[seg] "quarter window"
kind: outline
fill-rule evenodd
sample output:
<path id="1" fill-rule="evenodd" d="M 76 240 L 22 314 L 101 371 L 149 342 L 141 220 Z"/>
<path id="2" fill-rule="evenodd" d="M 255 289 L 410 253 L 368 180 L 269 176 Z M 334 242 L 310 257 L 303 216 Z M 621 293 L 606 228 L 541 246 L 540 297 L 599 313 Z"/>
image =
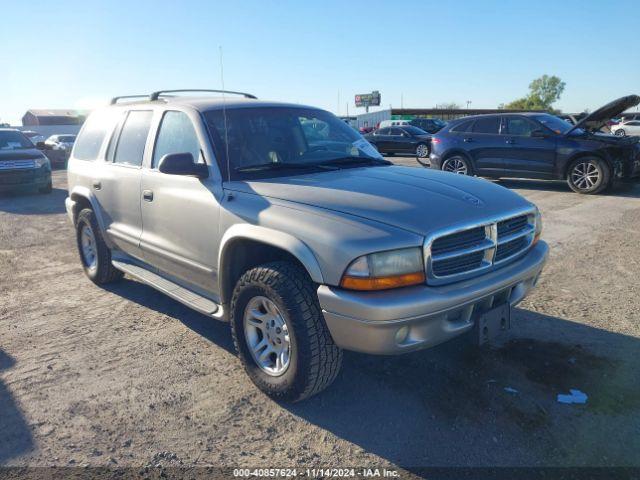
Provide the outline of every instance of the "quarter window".
<path id="1" fill-rule="evenodd" d="M 192 122 L 185 113 L 177 111 L 167 111 L 163 117 L 155 146 L 153 158 L 152 168 L 156 168 L 164 155 L 178 153 L 191 153 L 195 162 L 200 160 L 200 146 L 198 138 Z"/>
<path id="2" fill-rule="evenodd" d="M 153 113 L 152 111 L 130 111 L 123 126 L 117 145 L 114 158 L 115 163 L 137 166 L 141 166 L 143 159 L 145 146 Z"/>
<path id="3" fill-rule="evenodd" d="M 112 132 L 122 113 L 121 112 L 107 111 L 97 112 L 89 117 L 86 121 L 81 133 L 77 139 L 74 146 L 73 155 L 75 159 L 91 161 L 96 160 L 103 142 L 108 133 Z"/>
<path id="4" fill-rule="evenodd" d="M 500 122 L 500 117 L 488 117 L 484 118 L 477 118 L 472 128 L 472 133 L 494 134 L 498 134 Z"/>
<path id="5" fill-rule="evenodd" d="M 455 126 L 450 130 L 453 132 L 467 132 L 473 122 L 474 121 L 469 121 L 461 122 L 459 125 Z"/>

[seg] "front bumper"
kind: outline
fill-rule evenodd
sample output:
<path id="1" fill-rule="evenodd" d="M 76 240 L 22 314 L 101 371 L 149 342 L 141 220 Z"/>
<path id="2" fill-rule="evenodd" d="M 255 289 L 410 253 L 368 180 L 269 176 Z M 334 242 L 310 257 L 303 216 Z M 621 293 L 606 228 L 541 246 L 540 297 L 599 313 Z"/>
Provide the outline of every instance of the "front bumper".
<path id="1" fill-rule="evenodd" d="M 474 322 L 479 314 L 493 307 L 506 302 L 513 306 L 520 302 L 535 285 L 548 256 L 548 245 L 540 240 L 524 257 L 506 266 L 482 276 L 456 283 L 437 287 L 420 286 L 376 292 L 357 292 L 323 285 L 318 288 L 318 295 L 326 323 L 336 344 L 342 348 L 372 354 L 398 354 L 433 346 L 453 338 L 473 328 Z"/>
<path id="2" fill-rule="evenodd" d="M 43 188 L 47 186 L 51 181 L 51 171 L 46 167 L 41 167 L 36 169 L 4 170 L 0 173 L 0 192 L 12 192 L 30 189 Z"/>

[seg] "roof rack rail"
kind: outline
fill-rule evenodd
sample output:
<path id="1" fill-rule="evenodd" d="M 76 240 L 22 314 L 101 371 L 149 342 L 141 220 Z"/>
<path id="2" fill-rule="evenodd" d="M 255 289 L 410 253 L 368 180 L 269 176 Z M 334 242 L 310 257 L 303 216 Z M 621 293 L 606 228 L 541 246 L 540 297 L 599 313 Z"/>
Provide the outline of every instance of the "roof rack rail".
<path id="1" fill-rule="evenodd" d="M 226 90 L 204 89 L 179 89 L 175 90 L 165 90 L 153 92 L 149 97 L 149 100 L 152 101 L 158 100 L 159 97 L 167 93 L 188 92 L 201 92 L 222 93 L 240 95 L 244 96 L 245 98 L 256 99 L 258 98 L 251 94 L 242 92 L 230 91 Z M 118 98 L 124 98 L 123 96 Z"/>
<path id="2" fill-rule="evenodd" d="M 117 103 L 120 99 L 126 99 L 137 98 L 148 97 L 148 95 L 128 95 L 124 96 L 120 96 L 114 97 L 110 100 L 110 104 L 113 105 Z"/>

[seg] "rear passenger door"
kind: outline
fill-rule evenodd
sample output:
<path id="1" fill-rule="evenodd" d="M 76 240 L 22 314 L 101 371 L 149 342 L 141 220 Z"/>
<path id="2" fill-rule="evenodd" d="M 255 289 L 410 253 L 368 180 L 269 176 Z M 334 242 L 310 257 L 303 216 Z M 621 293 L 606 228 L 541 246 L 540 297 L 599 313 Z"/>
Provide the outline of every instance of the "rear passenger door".
<path id="1" fill-rule="evenodd" d="M 506 143 L 509 147 L 505 159 L 505 168 L 510 175 L 540 178 L 547 178 L 553 175 L 556 157 L 557 139 L 553 133 L 538 123 L 523 116 L 515 115 L 504 116 L 502 133 Z M 549 132 L 542 136 L 533 136 L 534 131 Z"/>
<path id="2" fill-rule="evenodd" d="M 142 210 L 143 230 L 141 244 L 145 261 L 173 280 L 183 285 L 207 296 L 217 288 L 217 265 L 219 237 L 218 217 L 220 208 L 215 186 L 221 180 L 214 177 L 212 167 L 208 178 L 200 179 L 196 177 L 162 173 L 157 169 L 161 159 L 167 154 L 190 153 L 197 162 L 206 163 L 203 152 L 202 143 L 207 141 L 203 129 L 199 134 L 196 125 L 201 126 L 198 116 L 191 117 L 184 111 L 168 110 L 163 113 L 158 126 L 150 164 L 144 166 L 142 174 Z"/>
<path id="3" fill-rule="evenodd" d="M 99 203 L 106 232 L 110 239 L 119 249 L 136 258 L 141 258 L 140 241 L 142 230 L 142 223 L 140 199 L 141 171 L 144 154 L 147 146 L 150 127 L 153 114 L 153 110 L 131 110 L 126 115 L 120 125 L 113 134 L 107 153 L 105 164 L 100 169 L 96 169 L 96 175 L 92 182 L 93 191 Z"/>
<path id="4" fill-rule="evenodd" d="M 496 115 L 479 116 L 471 126 L 468 132 L 462 134 L 464 148 L 472 157 L 476 172 L 482 175 L 492 176 L 496 176 L 500 174 L 504 167 L 504 159 L 508 146 L 500 135 L 501 117 Z"/>

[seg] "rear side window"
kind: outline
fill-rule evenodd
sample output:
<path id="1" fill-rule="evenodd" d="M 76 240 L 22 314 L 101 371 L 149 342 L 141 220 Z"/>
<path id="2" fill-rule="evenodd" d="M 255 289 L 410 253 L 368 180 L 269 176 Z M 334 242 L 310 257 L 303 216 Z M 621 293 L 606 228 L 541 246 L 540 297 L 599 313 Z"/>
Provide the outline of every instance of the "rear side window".
<path id="1" fill-rule="evenodd" d="M 539 129 L 539 127 L 535 124 L 522 117 L 507 117 L 505 120 L 506 130 L 509 135 L 522 136 L 530 136 L 534 130 Z"/>
<path id="2" fill-rule="evenodd" d="M 472 128 L 472 133 L 494 134 L 498 134 L 499 130 L 500 121 L 500 117 L 488 117 L 484 118 L 477 118 Z"/>
<path id="3" fill-rule="evenodd" d="M 152 168 L 157 167 L 161 158 L 165 155 L 176 153 L 191 153 L 195 162 L 199 161 L 200 154 L 200 146 L 196 132 L 190 119 L 185 113 L 177 111 L 167 111 L 163 117 L 156 142 L 153 158 Z"/>
<path id="4" fill-rule="evenodd" d="M 466 121 L 462 122 L 456 126 L 455 126 L 450 130 L 453 132 L 467 132 L 473 122 L 472 120 L 468 120 L 470 121 Z"/>
<path id="5" fill-rule="evenodd" d="M 114 157 L 114 162 L 117 163 L 138 166 L 142 165 L 145 146 L 153 113 L 152 111 L 130 111 L 123 126 L 117 145 Z"/>
<path id="6" fill-rule="evenodd" d="M 102 111 L 92 114 L 86 121 L 80 134 L 75 143 L 73 153 L 73 157 L 77 159 L 91 161 L 96 160 L 103 142 L 106 136 L 111 133 L 122 113 L 112 110 L 110 111 Z"/>

